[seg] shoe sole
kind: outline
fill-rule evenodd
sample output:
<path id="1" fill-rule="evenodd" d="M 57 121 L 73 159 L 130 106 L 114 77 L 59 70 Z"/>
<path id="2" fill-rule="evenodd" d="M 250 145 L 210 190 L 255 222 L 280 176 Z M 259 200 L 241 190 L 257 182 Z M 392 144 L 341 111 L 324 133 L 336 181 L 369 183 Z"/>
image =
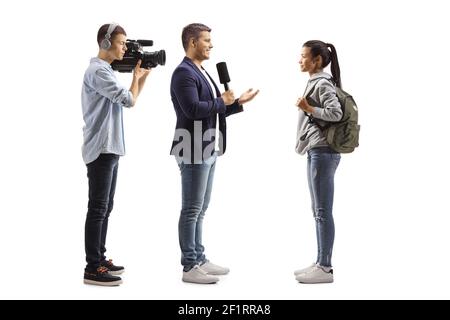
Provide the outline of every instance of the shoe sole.
<path id="1" fill-rule="evenodd" d="M 229 274 L 229 270 L 228 272 L 224 273 L 226 272 L 207 272 L 208 275 L 212 275 L 217 276 L 225 275 Z"/>
<path id="2" fill-rule="evenodd" d="M 117 276 L 122 274 L 126 271 L 124 270 L 120 270 L 116 271 L 108 271 L 108 274 L 115 276 Z"/>
<path id="3" fill-rule="evenodd" d="M 92 285 L 103 286 L 118 286 L 124 282 L 121 280 L 114 281 L 108 282 L 101 282 L 92 280 L 84 279 L 84 284 Z"/>
<path id="4" fill-rule="evenodd" d="M 305 284 L 319 284 L 332 283 L 335 281 L 332 279 L 330 280 L 324 280 L 316 281 L 312 281 L 296 280 L 300 283 Z"/>
<path id="5" fill-rule="evenodd" d="M 182 281 L 187 283 L 202 284 L 214 284 L 218 282 L 220 280 L 208 282 L 200 282 L 192 280 L 190 280 L 182 279 Z"/>

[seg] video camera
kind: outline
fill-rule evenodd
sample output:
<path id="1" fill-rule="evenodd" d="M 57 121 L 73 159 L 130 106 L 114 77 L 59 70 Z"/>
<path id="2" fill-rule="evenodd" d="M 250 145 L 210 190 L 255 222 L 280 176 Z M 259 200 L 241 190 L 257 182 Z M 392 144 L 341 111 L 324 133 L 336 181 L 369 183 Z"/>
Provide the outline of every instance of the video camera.
<path id="1" fill-rule="evenodd" d="M 127 39 L 126 45 L 127 49 L 122 60 L 115 60 L 111 65 L 113 69 L 119 72 L 132 72 L 136 65 L 138 60 L 142 60 L 141 64 L 141 68 L 145 68 L 147 69 L 156 67 L 158 65 L 164 65 L 166 60 L 166 55 L 164 50 L 157 51 L 153 52 L 147 52 L 143 50 L 143 47 L 148 46 L 153 46 L 153 40 L 133 40 Z"/>

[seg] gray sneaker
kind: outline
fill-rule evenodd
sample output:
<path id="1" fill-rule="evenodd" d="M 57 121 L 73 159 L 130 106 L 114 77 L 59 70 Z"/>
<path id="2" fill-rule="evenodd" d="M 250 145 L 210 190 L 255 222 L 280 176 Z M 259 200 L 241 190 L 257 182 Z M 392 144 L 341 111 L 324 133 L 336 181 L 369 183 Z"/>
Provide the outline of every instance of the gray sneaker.
<path id="1" fill-rule="evenodd" d="M 192 269 L 186 272 L 183 271 L 182 281 L 191 283 L 204 284 L 210 284 L 215 283 L 219 281 L 219 278 L 214 276 L 208 275 L 206 271 L 202 270 L 198 265 L 195 265 Z"/>
<path id="2" fill-rule="evenodd" d="M 333 278 L 333 271 L 331 267 L 324 267 L 317 265 L 316 266 L 306 273 L 299 274 L 296 278 L 297 281 L 301 283 L 307 284 L 326 283 L 332 283 L 334 279 Z"/>
<path id="3" fill-rule="evenodd" d="M 294 273 L 294 275 L 297 276 L 301 274 L 306 273 L 313 269 L 317 264 L 318 263 L 314 263 L 309 266 L 305 268 L 297 270 Z"/>
<path id="4" fill-rule="evenodd" d="M 212 263 L 208 261 L 206 262 L 199 267 L 210 275 L 225 275 L 229 273 L 230 269 L 225 267 L 222 267 L 218 265 Z"/>

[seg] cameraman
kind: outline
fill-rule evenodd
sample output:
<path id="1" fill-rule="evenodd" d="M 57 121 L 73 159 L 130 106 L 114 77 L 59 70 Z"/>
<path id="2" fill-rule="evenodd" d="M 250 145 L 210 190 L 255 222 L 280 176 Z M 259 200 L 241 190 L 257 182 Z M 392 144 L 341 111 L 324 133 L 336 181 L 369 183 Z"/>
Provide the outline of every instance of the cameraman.
<path id="1" fill-rule="evenodd" d="M 137 64 L 133 73 L 132 83 L 129 89 L 119 83 L 110 64 L 115 60 L 122 60 L 127 49 L 126 44 L 126 31 L 116 23 L 101 25 L 97 35 L 97 40 L 99 47 L 98 56 L 91 59 L 84 76 L 82 90 L 82 109 L 85 125 L 83 129 L 84 140 L 82 148 L 83 159 L 86 164 L 89 184 L 89 200 L 85 228 L 85 247 L 87 264 L 84 275 L 84 283 L 105 286 L 114 286 L 122 283 L 121 277 L 116 276 L 124 272 L 124 267 L 114 265 L 111 260 L 107 260 L 105 256 L 106 249 L 105 245 L 108 225 L 108 219 L 112 210 L 118 170 L 119 157 L 125 155 L 125 150 L 123 130 L 122 107 L 133 107 L 151 70 L 140 68 L 141 60 Z"/>

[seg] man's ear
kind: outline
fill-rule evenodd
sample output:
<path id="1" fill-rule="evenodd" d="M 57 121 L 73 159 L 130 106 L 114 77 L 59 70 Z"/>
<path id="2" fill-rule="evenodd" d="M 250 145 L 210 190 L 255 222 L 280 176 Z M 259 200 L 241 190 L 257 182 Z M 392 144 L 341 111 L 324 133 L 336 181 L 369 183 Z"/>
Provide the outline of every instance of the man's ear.
<path id="1" fill-rule="evenodd" d="M 195 48 L 196 46 L 196 42 L 194 38 L 190 38 L 189 45 L 190 43 L 190 47 Z"/>

